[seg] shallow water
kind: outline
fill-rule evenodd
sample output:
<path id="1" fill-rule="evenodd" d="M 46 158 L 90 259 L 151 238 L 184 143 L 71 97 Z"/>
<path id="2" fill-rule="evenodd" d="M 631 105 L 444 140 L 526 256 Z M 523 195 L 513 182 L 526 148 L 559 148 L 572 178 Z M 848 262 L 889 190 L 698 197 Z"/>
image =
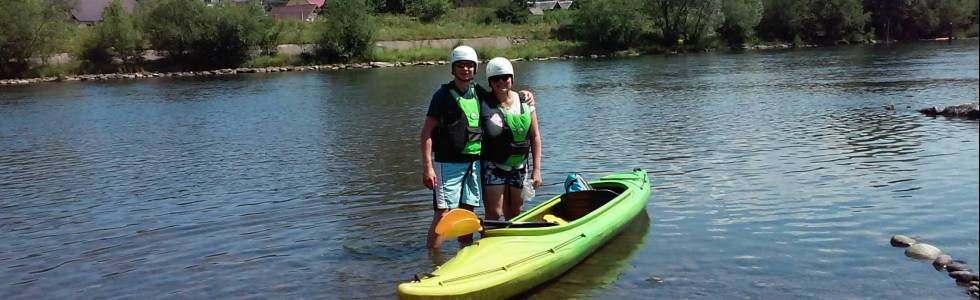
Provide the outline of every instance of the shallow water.
<path id="1" fill-rule="evenodd" d="M 970 298 L 951 278 L 887 245 L 891 234 L 907 234 L 933 244 L 977 270 L 978 252 L 978 121 L 921 116 L 913 109 L 978 100 L 978 43 L 971 39 L 950 45 L 933 43 L 645 57 L 607 60 L 516 63 L 518 85 L 535 91 L 544 142 L 544 186 L 536 202 L 557 194 L 567 172 L 580 172 L 587 178 L 640 167 L 652 172 L 654 189 L 644 215 L 633 220 L 623 233 L 567 274 L 524 296 L 535 299 L 578 298 L 759 298 L 776 299 L 827 298 Z M 431 194 L 421 186 L 417 131 L 432 91 L 449 77 L 446 65 L 351 71 L 288 73 L 102 82 L 53 83 L 0 88 L 0 299 L 229 298 L 392 298 L 397 283 L 432 269 L 434 262 L 423 249 L 424 233 L 431 215 Z M 457 250 L 448 243 L 444 259 Z"/>

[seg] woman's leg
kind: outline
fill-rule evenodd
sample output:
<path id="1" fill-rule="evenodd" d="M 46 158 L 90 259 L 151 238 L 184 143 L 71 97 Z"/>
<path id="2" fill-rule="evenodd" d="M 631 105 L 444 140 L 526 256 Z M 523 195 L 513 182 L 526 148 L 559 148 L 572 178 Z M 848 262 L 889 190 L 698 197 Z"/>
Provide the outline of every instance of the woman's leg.
<path id="1" fill-rule="evenodd" d="M 506 220 L 510 220 L 518 215 L 522 212 L 523 200 L 521 196 L 522 192 L 522 188 L 517 187 L 508 185 L 506 191 L 507 189 L 507 201 L 504 206 L 505 208 L 504 214 Z"/>
<path id="2" fill-rule="evenodd" d="M 485 220 L 499 220 L 505 213 L 503 205 L 504 203 L 504 189 L 505 185 L 483 185 L 483 195 L 485 214 L 486 212 Z"/>

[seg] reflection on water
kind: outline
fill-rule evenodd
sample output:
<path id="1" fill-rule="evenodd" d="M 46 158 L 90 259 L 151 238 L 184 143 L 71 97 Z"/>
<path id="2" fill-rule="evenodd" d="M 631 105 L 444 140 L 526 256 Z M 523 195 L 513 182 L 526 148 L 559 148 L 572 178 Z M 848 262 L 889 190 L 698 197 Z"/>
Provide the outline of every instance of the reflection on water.
<path id="1" fill-rule="evenodd" d="M 978 48 L 976 40 L 943 44 L 919 44 L 662 56 L 588 61 L 518 62 L 517 85 L 535 91 L 544 140 L 543 186 L 533 204 L 558 194 L 567 172 L 580 172 L 588 178 L 639 167 L 652 171 L 654 189 L 644 219 L 634 220 L 624 233 L 561 278 L 527 296 L 535 298 L 593 297 L 600 298 L 960 298 L 966 295 L 945 276 L 887 246 L 891 234 L 908 234 L 929 242 L 978 268 L 978 122 L 924 117 L 912 109 L 978 100 Z M 0 270 L 0 299 L 209 298 L 392 298 L 396 284 L 435 267 L 424 249 L 424 235 L 431 217 L 431 192 L 421 187 L 417 136 L 430 95 L 449 77 L 446 66 L 365 70 L 44 84 L 0 88 Z M 444 252 L 450 257 L 458 248 L 449 241 Z"/>
<path id="2" fill-rule="evenodd" d="M 617 280 L 625 268 L 630 268 L 629 262 L 632 257 L 644 244 L 649 232 L 650 224 L 650 219 L 646 211 L 643 211 L 626 224 L 621 233 L 610 240 L 601 248 L 580 263 L 558 278 L 522 296 L 528 299 L 582 299 L 595 298 L 602 289 Z"/>

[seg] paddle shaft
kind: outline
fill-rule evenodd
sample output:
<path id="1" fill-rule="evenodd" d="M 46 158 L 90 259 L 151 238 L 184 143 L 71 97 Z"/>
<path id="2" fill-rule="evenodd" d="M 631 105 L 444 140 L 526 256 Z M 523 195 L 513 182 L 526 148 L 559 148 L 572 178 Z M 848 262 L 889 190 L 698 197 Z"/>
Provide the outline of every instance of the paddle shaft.
<path id="1" fill-rule="evenodd" d="M 481 225 L 486 228 L 486 227 L 499 228 L 527 228 L 546 227 L 559 225 L 555 223 L 539 221 L 535 222 L 514 222 L 506 221 L 486 220 L 482 220 Z"/>

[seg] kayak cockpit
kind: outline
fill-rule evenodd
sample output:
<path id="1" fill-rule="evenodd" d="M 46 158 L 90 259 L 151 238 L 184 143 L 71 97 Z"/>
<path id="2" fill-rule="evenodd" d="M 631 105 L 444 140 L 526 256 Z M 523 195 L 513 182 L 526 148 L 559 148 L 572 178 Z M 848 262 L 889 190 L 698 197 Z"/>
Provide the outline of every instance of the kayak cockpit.
<path id="1" fill-rule="evenodd" d="M 571 223 L 588 215 L 600 209 L 607 204 L 611 202 L 628 190 L 627 186 L 617 183 L 608 183 L 597 186 L 592 190 L 579 191 L 566 193 L 556 197 L 521 215 L 514 219 L 514 221 L 536 221 L 555 222 L 557 219 L 560 224 Z"/>

